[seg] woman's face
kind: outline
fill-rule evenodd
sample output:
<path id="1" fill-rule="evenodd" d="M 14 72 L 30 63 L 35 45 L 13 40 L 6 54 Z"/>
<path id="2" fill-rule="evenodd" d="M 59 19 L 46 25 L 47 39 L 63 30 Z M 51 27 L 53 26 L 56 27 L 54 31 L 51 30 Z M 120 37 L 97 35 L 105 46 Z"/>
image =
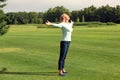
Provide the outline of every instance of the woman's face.
<path id="1" fill-rule="evenodd" d="M 63 14 L 62 17 L 62 19 L 66 22 L 67 22 L 71 19 L 70 18 L 67 14 Z"/>
<path id="2" fill-rule="evenodd" d="M 69 21 L 70 17 L 66 14 L 64 14 L 65 19 Z"/>

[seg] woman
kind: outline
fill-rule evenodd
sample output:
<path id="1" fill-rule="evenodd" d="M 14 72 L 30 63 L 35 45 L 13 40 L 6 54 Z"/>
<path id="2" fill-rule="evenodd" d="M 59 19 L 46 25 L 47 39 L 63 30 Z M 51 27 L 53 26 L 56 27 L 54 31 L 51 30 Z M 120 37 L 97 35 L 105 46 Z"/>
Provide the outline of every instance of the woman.
<path id="1" fill-rule="evenodd" d="M 59 75 L 62 76 L 66 76 L 64 75 L 68 72 L 66 72 L 64 67 L 65 63 L 65 61 L 68 50 L 71 40 L 71 37 L 73 29 L 72 26 L 73 26 L 73 22 L 71 22 L 73 21 L 69 22 L 70 18 L 68 15 L 64 13 L 64 14 L 61 15 L 60 19 L 60 23 L 58 24 L 52 23 L 47 20 L 46 24 L 49 25 L 53 25 L 53 26 L 61 28 L 62 32 L 62 39 L 60 43 L 60 54 L 58 64 Z"/>

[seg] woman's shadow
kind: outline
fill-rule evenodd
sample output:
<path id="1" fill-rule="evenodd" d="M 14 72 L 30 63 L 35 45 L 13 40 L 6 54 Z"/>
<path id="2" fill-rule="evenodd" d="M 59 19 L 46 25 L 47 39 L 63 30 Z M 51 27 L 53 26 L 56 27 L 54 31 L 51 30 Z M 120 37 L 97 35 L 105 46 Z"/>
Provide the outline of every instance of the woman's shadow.
<path id="1" fill-rule="evenodd" d="M 48 76 L 57 76 L 57 72 L 11 72 L 7 71 L 7 68 L 4 68 L 0 69 L 0 74 L 6 74 L 19 75 L 35 75 Z"/>

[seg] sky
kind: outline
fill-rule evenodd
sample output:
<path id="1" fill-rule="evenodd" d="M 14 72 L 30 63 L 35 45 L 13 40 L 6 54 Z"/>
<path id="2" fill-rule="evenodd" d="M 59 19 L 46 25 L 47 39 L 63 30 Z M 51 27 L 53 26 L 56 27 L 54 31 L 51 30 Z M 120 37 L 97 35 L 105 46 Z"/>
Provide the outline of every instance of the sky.
<path id="1" fill-rule="evenodd" d="M 115 5 L 120 5 L 120 0 L 7 0 L 5 3 L 8 5 L 3 8 L 4 12 L 13 12 L 24 11 L 29 12 L 33 11 L 38 12 L 42 12 L 46 11 L 50 8 L 53 8 L 57 6 L 63 6 L 71 11 L 74 10 L 80 10 L 84 8 L 86 8 L 92 5 L 94 5 L 96 7 L 104 6 L 108 4 L 109 5 L 113 7 L 117 6 Z"/>

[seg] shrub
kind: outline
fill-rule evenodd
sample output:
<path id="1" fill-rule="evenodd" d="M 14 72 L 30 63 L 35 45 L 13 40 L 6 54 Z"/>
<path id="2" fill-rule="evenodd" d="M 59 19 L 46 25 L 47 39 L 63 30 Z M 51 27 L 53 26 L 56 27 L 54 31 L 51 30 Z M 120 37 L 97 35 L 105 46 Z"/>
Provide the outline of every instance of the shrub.
<path id="1" fill-rule="evenodd" d="M 112 22 L 107 22 L 106 25 L 116 25 L 116 23 Z"/>

